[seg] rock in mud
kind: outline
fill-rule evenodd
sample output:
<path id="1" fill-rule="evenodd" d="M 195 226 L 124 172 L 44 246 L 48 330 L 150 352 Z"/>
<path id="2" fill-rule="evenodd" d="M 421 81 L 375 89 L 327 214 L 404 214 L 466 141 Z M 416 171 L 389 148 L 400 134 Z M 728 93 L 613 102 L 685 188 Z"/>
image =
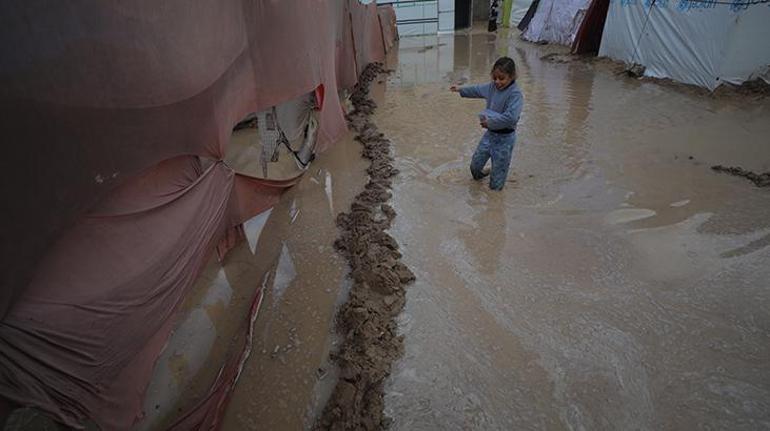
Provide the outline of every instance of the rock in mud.
<path id="1" fill-rule="evenodd" d="M 743 177 L 753 182 L 758 187 L 766 187 L 770 186 L 770 172 L 767 172 L 759 174 L 739 167 L 726 167 L 721 165 L 712 166 L 712 169 L 718 172 L 726 173 L 731 175 Z"/>

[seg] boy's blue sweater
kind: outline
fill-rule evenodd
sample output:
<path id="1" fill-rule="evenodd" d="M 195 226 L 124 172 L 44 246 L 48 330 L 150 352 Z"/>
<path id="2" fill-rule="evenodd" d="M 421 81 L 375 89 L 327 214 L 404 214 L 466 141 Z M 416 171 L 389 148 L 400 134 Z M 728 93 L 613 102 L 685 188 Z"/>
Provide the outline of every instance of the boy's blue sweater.
<path id="1" fill-rule="evenodd" d="M 470 98 L 482 98 L 486 99 L 486 109 L 480 113 L 487 118 L 488 129 L 493 132 L 497 130 L 507 129 L 511 129 L 515 130 L 523 107 L 523 96 L 521 91 L 515 82 L 511 84 L 503 90 L 498 90 L 493 83 L 490 83 L 461 87 L 459 93 L 461 97 Z"/>

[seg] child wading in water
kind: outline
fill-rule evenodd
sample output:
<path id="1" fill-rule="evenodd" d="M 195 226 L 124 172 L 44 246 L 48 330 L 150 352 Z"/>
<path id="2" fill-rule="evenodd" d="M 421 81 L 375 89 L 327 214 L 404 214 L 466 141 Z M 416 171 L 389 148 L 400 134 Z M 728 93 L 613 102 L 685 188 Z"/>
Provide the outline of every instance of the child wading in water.
<path id="1" fill-rule="evenodd" d="M 501 190 L 506 182 L 516 137 L 516 128 L 523 106 L 523 96 L 515 82 L 516 78 L 515 62 L 508 57 L 502 57 L 496 61 L 492 69 L 490 83 L 459 87 L 454 85 L 449 88 L 454 92 L 459 92 L 461 97 L 470 98 L 486 98 L 486 109 L 479 114 L 480 124 L 483 128 L 487 129 L 473 155 L 470 167 L 471 173 L 475 180 L 481 180 L 488 174 L 482 171 L 486 163 L 491 157 L 492 165 L 490 179 L 490 188 L 494 190 Z"/>

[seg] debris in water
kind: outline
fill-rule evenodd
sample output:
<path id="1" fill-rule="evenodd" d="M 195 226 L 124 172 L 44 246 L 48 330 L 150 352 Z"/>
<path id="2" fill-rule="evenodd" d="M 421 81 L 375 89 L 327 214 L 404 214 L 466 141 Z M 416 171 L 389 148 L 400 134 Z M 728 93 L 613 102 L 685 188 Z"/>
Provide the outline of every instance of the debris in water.
<path id="1" fill-rule="evenodd" d="M 328 375 L 328 371 L 323 368 L 321 368 L 319 367 L 316 371 L 316 375 L 318 379 L 318 380 L 322 380 Z"/>
<path id="2" fill-rule="evenodd" d="M 743 177 L 753 182 L 758 187 L 765 187 L 770 186 L 770 172 L 758 174 L 754 172 L 745 170 L 740 167 L 726 167 L 721 165 L 712 166 L 712 169 L 718 172 L 726 173 L 731 175 Z"/>
<path id="3" fill-rule="evenodd" d="M 627 75 L 631 77 L 639 78 L 643 77 L 646 69 L 644 65 L 638 64 L 633 64 L 629 66 L 624 70 Z"/>
<path id="4" fill-rule="evenodd" d="M 555 53 L 549 53 L 539 58 L 543 61 L 547 61 L 555 63 L 568 63 L 573 61 L 573 57 L 569 54 Z"/>
<path id="5" fill-rule="evenodd" d="M 322 414 L 315 426 L 315 430 L 378 430 L 387 428 L 390 422 L 384 415 L 383 385 L 393 362 L 403 353 L 403 338 L 399 336 L 395 319 L 403 308 L 405 301 L 405 286 L 415 280 L 414 274 L 400 260 L 399 244 L 386 232 L 395 217 L 395 210 L 385 203 L 391 198 L 392 178 L 398 174 L 390 154 L 390 142 L 369 119 L 377 105 L 368 95 L 371 82 L 384 71 L 381 64 L 374 63 L 366 68 L 351 97 L 354 109 L 348 116 L 349 125 L 357 134 L 355 139 L 363 145 L 362 156 L 371 162 L 367 170 L 369 179 L 362 192 L 354 199 L 349 211 L 338 216 L 336 223 L 342 234 L 335 242 L 335 247 L 349 262 L 353 284 L 347 302 L 341 306 L 336 317 L 337 329 L 344 337 L 338 350 L 331 355 L 340 368 L 340 377 Z"/>

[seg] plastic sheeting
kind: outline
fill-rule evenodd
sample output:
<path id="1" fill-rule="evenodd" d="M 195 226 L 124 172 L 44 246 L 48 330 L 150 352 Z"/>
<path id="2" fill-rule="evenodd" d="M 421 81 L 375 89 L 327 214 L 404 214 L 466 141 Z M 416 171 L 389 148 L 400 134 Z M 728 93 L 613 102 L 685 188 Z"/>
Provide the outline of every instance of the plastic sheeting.
<path id="1" fill-rule="evenodd" d="M 643 64 L 646 68 L 644 75 L 659 78 L 669 78 L 685 83 L 701 86 L 713 90 L 724 82 L 738 84 L 756 78 L 769 79 L 768 66 L 770 62 L 770 4 L 741 5 L 717 4 L 709 2 L 669 1 L 658 1 L 651 5 L 650 2 L 611 0 L 599 54 L 629 63 Z"/>
<path id="2" fill-rule="evenodd" d="M 522 36 L 526 40 L 533 42 L 546 42 L 571 46 L 582 22 L 591 0 L 541 0 L 534 15 Z"/>
<path id="3" fill-rule="evenodd" d="M 509 22 L 509 27 L 517 27 L 526 14 L 532 3 L 532 0 L 513 0 L 513 4 L 512 4 Z"/>
<path id="4" fill-rule="evenodd" d="M 4 84 L 0 94 L 0 127 L 7 142 L 0 185 L 6 206 L 2 257 L 13 278 L 4 280 L 0 309 L 7 311 L 0 325 L 0 397 L 41 408 L 73 428 L 90 417 L 104 430 L 127 429 L 141 414 L 141 400 L 154 364 L 171 328 L 174 313 L 198 272 L 220 240 L 243 221 L 270 207 L 296 179 L 273 181 L 238 175 L 222 161 L 233 126 L 247 115 L 314 91 L 327 94 L 319 113 L 318 150 L 327 147 L 347 129 L 337 90 L 352 87 L 367 62 L 383 61 L 385 48 L 376 5 L 361 5 L 357 0 L 284 2 L 248 0 L 152 1 L 121 2 L 116 0 L 59 2 L 40 1 L 0 3 L 0 75 Z"/>

